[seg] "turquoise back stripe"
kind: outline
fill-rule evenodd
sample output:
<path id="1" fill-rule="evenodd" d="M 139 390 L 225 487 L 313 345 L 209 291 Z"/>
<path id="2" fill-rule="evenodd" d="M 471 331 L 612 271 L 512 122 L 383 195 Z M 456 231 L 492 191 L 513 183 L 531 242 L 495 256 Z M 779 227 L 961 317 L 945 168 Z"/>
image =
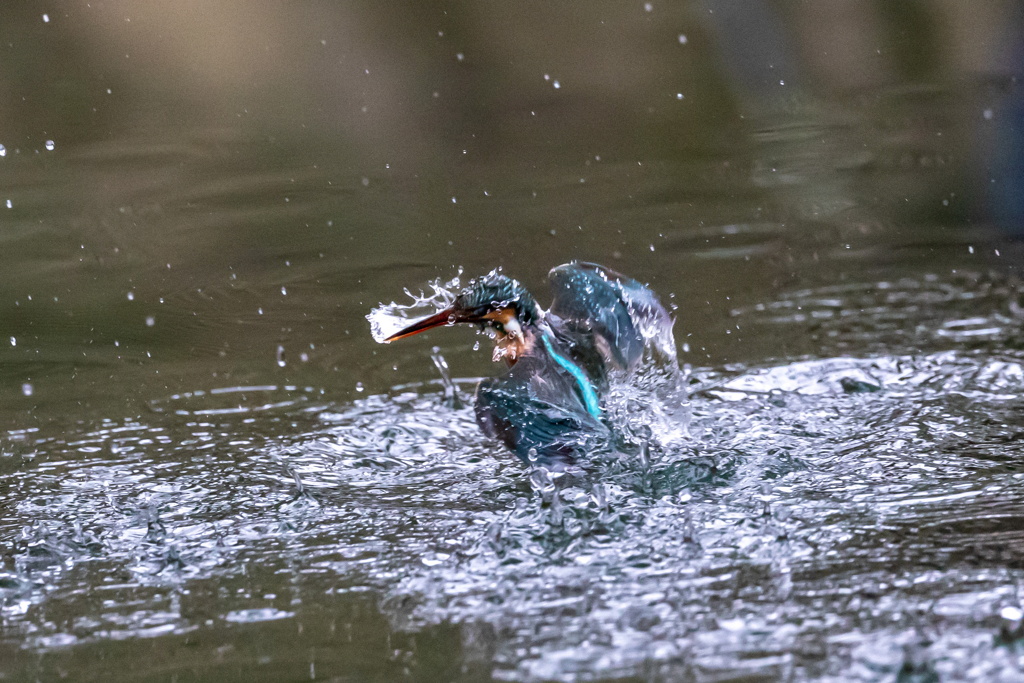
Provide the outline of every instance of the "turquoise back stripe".
<path id="1" fill-rule="evenodd" d="M 546 350 L 556 363 L 570 374 L 577 382 L 583 401 L 588 413 L 595 418 L 600 418 L 600 411 L 599 400 L 594 387 L 580 367 L 567 358 L 561 355 L 555 351 L 547 335 L 541 335 Z"/>

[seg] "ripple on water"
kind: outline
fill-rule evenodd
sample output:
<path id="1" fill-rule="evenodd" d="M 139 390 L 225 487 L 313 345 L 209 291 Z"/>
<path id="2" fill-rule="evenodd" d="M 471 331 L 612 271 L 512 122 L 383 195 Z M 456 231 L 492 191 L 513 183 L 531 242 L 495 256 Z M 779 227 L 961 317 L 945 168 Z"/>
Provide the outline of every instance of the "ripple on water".
<path id="1" fill-rule="evenodd" d="M 530 475 L 480 434 L 470 409 L 434 385 L 401 388 L 341 405 L 320 403 L 318 390 L 283 387 L 255 387 L 175 396 L 155 405 L 153 415 L 47 438 L 45 458 L 27 458 L 4 479 L 8 489 L 0 531 L 13 542 L 10 563 L 0 575 L 0 605 L 8 632 L 30 649 L 67 648 L 110 637 L 156 638 L 224 625 L 274 623 L 303 618 L 329 595 L 372 590 L 396 635 L 455 623 L 464 659 L 487 661 L 501 680 L 570 680 L 587 677 L 879 679 L 913 666 L 955 678 L 980 665 L 995 678 L 1021 663 L 1014 650 L 992 648 L 1000 607 L 1016 603 L 1024 568 L 1021 414 L 1022 357 L 981 351 L 863 359 L 842 357 L 739 372 L 695 371 L 686 429 L 649 424 L 658 447 L 604 462 L 586 478 L 554 480 L 541 472 Z M 33 433 L 20 433 L 11 443 L 31 453 Z"/>

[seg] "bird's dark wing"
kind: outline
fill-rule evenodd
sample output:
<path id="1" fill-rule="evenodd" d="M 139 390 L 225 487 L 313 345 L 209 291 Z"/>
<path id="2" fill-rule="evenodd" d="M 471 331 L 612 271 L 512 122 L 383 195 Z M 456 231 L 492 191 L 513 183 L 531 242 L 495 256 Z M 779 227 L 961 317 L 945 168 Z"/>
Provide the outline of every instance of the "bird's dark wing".
<path id="1" fill-rule="evenodd" d="M 485 434 L 500 440 L 526 464 L 535 464 L 550 467 L 575 463 L 591 449 L 606 429 L 600 422 L 590 417 L 575 396 L 570 386 L 551 386 L 552 378 L 536 374 L 529 378 L 517 371 L 522 361 L 507 376 L 485 380 L 478 386 L 475 410 L 478 423 Z"/>
<path id="2" fill-rule="evenodd" d="M 674 363 L 676 356 L 675 342 L 672 333 L 673 320 L 652 290 L 637 281 L 597 264 L 575 262 L 554 267 L 548 274 L 553 296 L 550 312 L 561 320 L 566 328 L 579 335 L 592 335 L 594 346 L 610 362 L 624 369 L 633 369 L 649 349 L 658 360 Z"/>

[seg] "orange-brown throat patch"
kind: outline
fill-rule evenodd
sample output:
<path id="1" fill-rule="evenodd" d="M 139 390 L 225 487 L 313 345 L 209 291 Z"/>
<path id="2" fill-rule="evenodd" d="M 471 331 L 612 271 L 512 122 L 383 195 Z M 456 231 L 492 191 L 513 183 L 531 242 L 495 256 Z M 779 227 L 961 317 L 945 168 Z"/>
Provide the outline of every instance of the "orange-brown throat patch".
<path id="1" fill-rule="evenodd" d="M 514 309 L 509 307 L 486 313 L 483 318 L 495 321 L 501 325 L 501 331 L 495 330 L 495 346 L 492 357 L 495 362 L 503 359 L 511 366 L 521 357 L 530 351 L 534 345 L 532 336 L 525 333 L 516 316 Z"/>

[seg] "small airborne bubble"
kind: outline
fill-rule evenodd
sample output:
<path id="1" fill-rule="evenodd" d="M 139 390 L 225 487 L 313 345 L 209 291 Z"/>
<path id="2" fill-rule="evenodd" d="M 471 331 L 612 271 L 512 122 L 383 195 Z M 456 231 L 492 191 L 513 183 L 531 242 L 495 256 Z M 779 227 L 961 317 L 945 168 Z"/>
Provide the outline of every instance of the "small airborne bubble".
<path id="1" fill-rule="evenodd" d="M 151 315 L 145 318 L 145 323 L 147 327 L 153 327 L 155 324 L 155 317 Z"/>
<path id="2" fill-rule="evenodd" d="M 285 354 L 285 350 L 282 345 L 278 345 L 276 349 L 276 362 L 278 366 L 282 368 L 286 366 Z"/>
<path id="3" fill-rule="evenodd" d="M 132 291 L 128 291 L 126 296 L 128 301 L 134 301 L 135 297 L 134 292 Z"/>
<path id="4" fill-rule="evenodd" d="M 357 392 L 362 392 L 364 391 L 364 387 L 362 383 L 358 381 L 355 388 Z"/>
<path id="5" fill-rule="evenodd" d="M 45 143 L 45 147 L 47 151 L 53 151 L 55 147 L 55 144 L 53 140 L 46 140 Z"/>
<path id="6" fill-rule="evenodd" d="M 13 208 L 12 201 L 13 200 L 7 199 L 6 202 L 6 208 L 10 209 Z"/>
<path id="7" fill-rule="evenodd" d="M 16 346 L 17 344 L 17 342 L 16 337 L 12 336 L 10 338 L 10 343 L 12 347 Z"/>
<path id="8" fill-rule="evenodd" d="M 49 23 L 50 19 L 49 15 L 47 14 L 42 14 L 42 19 L 44 23 Z"/>
<path id="9" fill-rule="evenodd" d="M 7 151 L 4 145 L 0 144 L 0 157 L 2 157 L 6 156 Z"/>
<path id="10" fill-rule="evenodd" d="M 553 87 L 556 89 L 560 89 L 561 86 L 559 81 L 557 80 L 556 79 L 553 83 Z"/>
<path id="11" fill-rule="evenodd" d="M 29 397 L 33 395 L 34 391 L 34 386 L 30 383 L 23 383 L 21 388 L 24 396 Z"/>
<path id="12" fill-rule="evenodd" d="M 287 290 L 285 286 L 282 286 L 280 291 L 283 296 L 287 296 Z"/>

